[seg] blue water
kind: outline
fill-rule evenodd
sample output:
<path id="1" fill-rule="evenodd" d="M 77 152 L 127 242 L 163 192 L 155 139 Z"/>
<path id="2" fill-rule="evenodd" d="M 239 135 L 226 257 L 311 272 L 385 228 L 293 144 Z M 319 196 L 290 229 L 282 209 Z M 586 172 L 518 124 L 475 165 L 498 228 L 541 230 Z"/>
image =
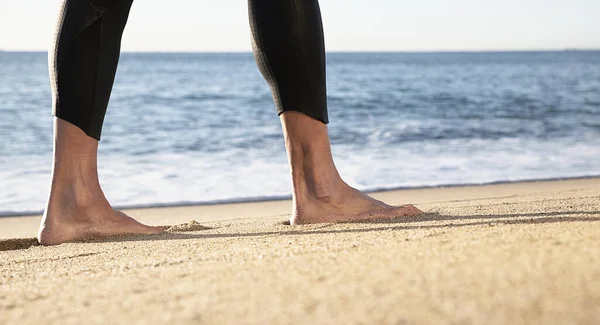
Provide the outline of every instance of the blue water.
<path id="1" fill-rule="evenodd" d="M 347 182 L 363 190 L 600 175 L 600 52 L 594 51 L 495 53 L 444 53 L 328 54 L 328 87 L 331 136 L 335 161 Z M 109 200 L 118 206 L 245 200 L 291 195 L 289 174 L 280 126 L 268 87 L 260 75 L 250 53 L 230 54 L 128 54 L 122 56 L 100 146 L 100 179 Z M 0 214 L 42 210 L 48 193 L 52 148 L 51 98 L 45 53 L 0 53 Z"/>

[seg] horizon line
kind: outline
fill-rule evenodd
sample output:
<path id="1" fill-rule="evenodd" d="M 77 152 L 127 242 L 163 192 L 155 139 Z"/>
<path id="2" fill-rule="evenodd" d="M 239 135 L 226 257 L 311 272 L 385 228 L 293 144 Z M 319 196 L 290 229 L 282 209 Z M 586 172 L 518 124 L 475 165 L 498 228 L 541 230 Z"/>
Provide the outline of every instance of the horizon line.
<path id="1" fill-rule="evenodd" d="M 531 52 L 596 52 L 600 51 L 600 47 L 598 48 L 572 48 L 550 49 L 495 49 L 455 50 L 336 50 L 326 51 L 326 53 L 375 53 L 404 53 L 408 54 L 413 53 L 417 54 L 424 53 L 508 53 Z M 153 53 L 160 54 L 231 54 L 253 53 L 249 50 L 209 50 L 193 51 L 171 50 L 125 50 L 120 53 L 127 53 L 140 54 L 144 53 L 153 54 Z M 47 53 L 49 50 L 8 50 L 0 48 L 0 52 L 11 53 Z"/>

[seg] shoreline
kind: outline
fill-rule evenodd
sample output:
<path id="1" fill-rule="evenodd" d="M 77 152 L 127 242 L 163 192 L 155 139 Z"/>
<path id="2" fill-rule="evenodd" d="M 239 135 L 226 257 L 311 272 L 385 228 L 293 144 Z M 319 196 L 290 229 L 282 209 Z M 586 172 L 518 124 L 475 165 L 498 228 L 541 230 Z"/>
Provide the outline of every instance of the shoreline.
<path id="1" fill-rule="evenodd" d="M 600 174 L 594 174 L 592 175 L 565 177 L 558 177 L 534 179 L 512 180 L 508 180 L 477 183 L 451 184 L 417 186 L 411 187 L 411 186 L 368 188 L 362 191 L 369 194 L 374 194 L 384 192 L 404 191 L 430 189 L 452 189 L 466 187 L 496 185 L 501 185 L 527 183 L 552 182 L 574 180 L 597 179 L 600 183 Z M 138 204 L 126 205 L 115 205 L 114 208 L 120 210 L 130 210 L 185 207 L 196 207 L 220 205 L 282 201 L 291 200 L 291 195 L 283 195 L 279 196 L 256 197 L 225 199 L 220 200 L 204 201 L 161 203 Z M 42 214 L 43 210 L 31 211 L 18 212 L 10 211 L 0 212 L 0 221 L 3 218 L 26 217 L 38 216 Z"/>
<path id="2" fill-rule="evenodd" d="M 573 178 L 495 183 L 488 184 L 414 188 L 368 192 L 370 196 L 392 205 L 413 204 L 420 208 L 426 209 L 430 206 L 455 202 L 492 199 L 511 198 L 539 193 L 545 193 L 550 196 L 583 188 L 596 188 L 600 196 L 600 177 L 580 177 Z M 202 223 L 244 219 L 278 217 L 283 221 L 287 219 L 291 212 L 291 199 L 285 199 L 224 203 L 142 207 L 126 208 L 118 208 L 139 221 L 151 225 L 170 226 L 195 221 Z M 33 238 L 37 230 L 41 216 L 41 212 L 37 214 L 13 215 L 0 217 L 0 240 L 19 238 Z"/>

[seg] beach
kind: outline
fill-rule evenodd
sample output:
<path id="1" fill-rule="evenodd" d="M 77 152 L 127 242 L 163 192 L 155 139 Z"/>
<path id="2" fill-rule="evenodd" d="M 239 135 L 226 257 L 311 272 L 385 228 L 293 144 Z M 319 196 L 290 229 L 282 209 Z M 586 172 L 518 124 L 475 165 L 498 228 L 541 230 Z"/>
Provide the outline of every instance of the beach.
<path id="1" fill-rule="evenodd" d="M 49 3 L 35 0 L 0 6 L 7 19 L 0 19 L 0 312 L 0 325 L 25 324 L 432 324 L 600 324 L 600 45 L 599 1 L 526 2 L 467 3 L 404 2 L 326 1 L 248 1 L 248 6 L 224 2 L 181 1 L 169 12 L 158 1 L 135 5 L 102 1 Z M 366 199 L 364 192 L 383 202 Z"/>
<path id="2" fill-rule="evenodd" d="M 0 324 L 241 324 L 598 324 L 600 320 L 600 177 L 578 179 L 400 190 L 372 193 L 373 197 L 395 204 L 412 203 L 427 213 L 423 216 L 372 222 L 291 226 L 284 224 L 290 212 L 290 202 L 286 200 L 232 204 L 154 208 L 125 210 L 132 216 L 148 224 L 174 226 L 165 233 L 154 236 L 124 236 L 46 247 L 33 245 L 39 216 L 0 217 Z"/>

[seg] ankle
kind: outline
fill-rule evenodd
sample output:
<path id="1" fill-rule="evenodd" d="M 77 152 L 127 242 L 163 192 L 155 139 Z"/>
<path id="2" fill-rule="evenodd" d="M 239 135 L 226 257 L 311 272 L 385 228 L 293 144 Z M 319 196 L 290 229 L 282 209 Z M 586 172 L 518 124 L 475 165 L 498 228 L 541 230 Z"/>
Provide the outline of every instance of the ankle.
<path id="1" fill-rule="evenodd" d="M 340 197 L 340 193 L 345 184 L 337 172 L 335 166 L 309 167 L 304 166 L 295 171 L 292 167 L 293 198 L 296 203 L 304 203 L 310 201 L 318 201 L 330 203 L 335 201 Z"/>
<path id="2" fill-rule="evenodd" d="M 328 146 L 324 147 L 316 143 L 300 143 L 296 144 L 292 143 L 288 143 L 288 150 L 291 168 L 291 172 L 294 196 L 298 201 L 313 200 L 323 200 L 328 201 L 335 197 L 339 189 L 345 184 L 341 178 L 335 166 Z"/>
<path id="3" fill-rule="evenodd" d="M 101 189 L 97 178 L 70 175 L 69 177 L 55 175 L 53 177 L 50 193 L 49 205 L 68 206 L 78 208 L 83 208 L 88 207 L 96 203 L 100 199 L 104 198 L 104 195 Z"/>

